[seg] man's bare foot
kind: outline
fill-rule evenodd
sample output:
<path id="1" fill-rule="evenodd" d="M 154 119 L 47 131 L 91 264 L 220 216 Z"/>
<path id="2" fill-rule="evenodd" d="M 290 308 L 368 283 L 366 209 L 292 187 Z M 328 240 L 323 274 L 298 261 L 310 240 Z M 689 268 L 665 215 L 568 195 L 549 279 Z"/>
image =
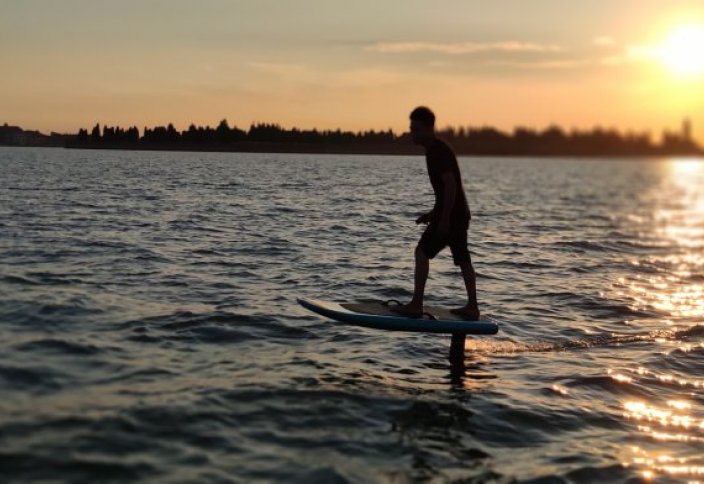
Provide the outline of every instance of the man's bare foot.
<path id="1" fill-rule="evenodd" d="M 405 316 L 413 318 L 418 318 L 422 317 L 423 313 L 423 306 L 418 304 L 411 303 L 403 305 L 395 306 L 391 306 L 390 309 L 393 312 Z"/>
<path id="2" fill-rule="evenodd" d="M 469 321 L 478 321 L 480 318 L 480 313 L 478 308 L 470 306 L 466 306 L 450 310 L 450 312 L 456 315 L 464 318 Z"/>

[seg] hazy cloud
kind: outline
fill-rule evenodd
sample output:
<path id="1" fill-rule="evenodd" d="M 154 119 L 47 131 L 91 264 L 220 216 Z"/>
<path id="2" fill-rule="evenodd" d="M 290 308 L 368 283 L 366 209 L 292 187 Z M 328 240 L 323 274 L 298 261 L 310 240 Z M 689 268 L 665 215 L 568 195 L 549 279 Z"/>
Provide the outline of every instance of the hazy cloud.
<path id="1" fill-rule="evenodd" d="M 600 47 L 611 47 L 616 45 L 616 42 L 614 38 L 610 36 L 599 36 L 593 39 L 593 44 Z"/>
<path id="2" fill-rule="evenodd" d="M 548 60 L 526 61 L 491 61 L 490 64 L 496 66 L 510 67 L 529 70 L 529 69 L 538 70 L 564 70 L 587 66 L 592 64 L 592 61 L 588 59 L 565 59 L 563 60 Z"/>
<path id="3" fill-rule="evenodd" d="M 250 62 L 249 65 L 262 72 L 274 75 L 286 77 L 300 77 L 307 76 L 310 72 L 306 66 L 299 64 L 278 63 L 270 62 Z"/>
<path id="4" fill-rule="evenodd" d="M 449 42 L 445 43 L 425 42 L 382 42 L 366 46 L 364 50 L 382 53 L 413 53 L 428 52 L 455 55 L 470 54 L 488 52 L 525 53 L 564 52 L 565 48 L 561 46 L 552 44 L 541 44 L 528 42 L 514 41 L 490 42 L 463 42 L 455 43 Z"/>

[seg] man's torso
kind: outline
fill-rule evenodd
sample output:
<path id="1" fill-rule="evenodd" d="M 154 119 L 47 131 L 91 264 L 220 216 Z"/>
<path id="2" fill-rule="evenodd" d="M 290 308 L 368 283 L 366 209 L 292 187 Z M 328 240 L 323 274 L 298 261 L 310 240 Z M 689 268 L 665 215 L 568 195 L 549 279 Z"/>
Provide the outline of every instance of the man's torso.
<path id="1" fill-rule="evenodd" d="M 426 149 L 426 160 L 428 172 L 435 195 L 435 205 L 432 222 L 438 223 L 442 213 L 445 196 L 445 187 L 442 179 L 444 174 L 447 172 L 451 173 L 455 180 L 455 187 L 456 191 L 453 206 L 450 213 L 450 223 L 453 225 L 467 223 L 471 217 L 470 212 L 464 191 L 459 168 L 455 155 L 451 148 L 443 140 L 437 139 Z"/>

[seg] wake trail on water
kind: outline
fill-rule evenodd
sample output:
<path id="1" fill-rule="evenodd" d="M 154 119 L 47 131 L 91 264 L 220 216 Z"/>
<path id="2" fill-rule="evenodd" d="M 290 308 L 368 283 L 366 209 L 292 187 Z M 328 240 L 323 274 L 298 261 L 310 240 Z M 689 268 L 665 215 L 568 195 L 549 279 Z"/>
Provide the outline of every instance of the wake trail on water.
<path id="1" fill-rule="evenodd" d="M 586 338 L 556 342 L 533 342 L 529 343 L 510 341 L 468 340 L 465 347 L 466 350 L 485 354 L 508 354 L 532 352 L 553 352 L 579 350 L 601 347 L 616 346 L 631 344 L 652 342 L 658 340 L 681 341 L 704 336 L 704 325 L 698 324 L 685 329 L 675 330 L 658 330 L 640 334 L 621 335 L 612 333 L 601 334 Z"/>

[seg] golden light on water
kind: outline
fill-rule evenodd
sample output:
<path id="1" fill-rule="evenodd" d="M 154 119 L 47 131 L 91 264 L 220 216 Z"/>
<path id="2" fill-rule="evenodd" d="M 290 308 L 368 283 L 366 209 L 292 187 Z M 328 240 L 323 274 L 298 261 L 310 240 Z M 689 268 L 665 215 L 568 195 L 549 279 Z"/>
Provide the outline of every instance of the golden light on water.
<path id="1" fill-rule="evenodd" d="M 631 450 L 633 455 L 631 464 L 646 468 L 639 473 L 644 479 L 649 480 L 655 479 L 660 475 L 665 475 L 678 478 L 686 478 L 688 483 L 692 484 L 702 482 L 697 479 L 704 477 L 704 466 L 693 463 L 691 459 L 671 456 L 671 455 L 649 451 L 634 446 Z"/>
<path id="2" fill-rule="evenodd" d="M 678 410 L 686 410 L 691 409 L 692 405 L 688 402 L 679 400 L 671 400 L 667 402 L 667 405 Z"/>
<path id="3" fill-rule="evenodd" d="M 696 284 L 673 290 L 671 293 L 654 294 L 652 304 L 656 309 L 666 312 L 675 317 L 681 317 L 694 318 L 704 316 L 704 286 Z M 666 285 L 663 289 L 669 289 Z"/>
<path id="4" fill-rule="evenodd" d="M 638 430 L 645 433 L 655 441 L 664 442 L 689 442 L 704 443 L 704 437 L 700 437 L 683 433 L 675 433 L 659 431 L 654 430 L 652 427 L 646 426 L 638 426 Z"/>
<path id="5" fill-rule="evenodd" d="M 552 390 L 557 393 L 563 395 L 568 395 L 569 393 L 568 389 L 565 387 L 561 385 L 557 384 L 553 384 L 552 386 Z"/>
<path id="6" fill-rule="evenodd" d="M 704 161 L 697 159 L 677 159 L 663 165 L 662 182 L 645 198 L 653 207 L 651 214 L 643 213 L 632 214 L 627 220 L 640 230 L 640 237 L 654 248 L 653 254 L 630 261 L 634 266 L 648 269 L 650 274 L 627 275 L 618 280 L 617 296 L 630 299 L 635 310 L 655 310 L 676 322 L 683 319 L 696 322 L 704 317 L 704 283 L 699 275 L 704 273 L 704 188 Z M 662 321 L 668 324 L 673 324 L 670 319 Z"/>
<path id="7" fill-rule="evenodd" d="M 643 447 L 634 446 L 626 449 L 627 454 L 623 462 L 625 466 L 634 466 L 644 480 L 656 480 L 667 477 L 691 483 L 699 482 L 704 475 L 704 456 L 698 449 L 704 442 L 704 419 L 697 411 L 696 399 L 691 401 L 687 395 L 698 395 L 698 389 L 704 388 L 704 381 L 690 380 L 663 373 L 654 372 L 642 366 L 632 369 L 616 370 L 610 369 L 609 374 L 614 380 L 625 385 L 638 384 L 642 385 L 654 381 L 667 385 L 679 386 L 689 391 L 680 397 L 667 400 L 663 403 L 657 404 L 641 399 L 626 400 L 622 403 L 623 417 L 628 421 L 635 423 L 637 430 L 648 439 Z"/>
<path id="8" fill-rule="evenodd" d="M 681 400 L 672 400 L 667 402 L 667 408 L 661 408 L 642 401 L 628 401 L 624 403 L 624 417 L 638 421 L 646 421 L 649 425 L 638 425 L 638 430 L 646 434 L 655 442 L 703 443 L 704 439 L 698 432 L 704 430 L 704 421 L 700 421 L 686 413 L 692 410 L 691 403 Z M 699 476 L 704 475 L 704 465 L 687 464 L 688 459 L 683 457 L 675 458 L 665 453 L 647 452 L 636 447 L 637 457 L 633 459 L 633 463 L 647 468 L 644 472 L 649 473 L 653 476 L 659 473 L 674 475 Z M 653 429 L 652 424 L 658 425 L 659 429 Z"/>
<path id="9" fill-rule="evenodd" d="M 633 419 L 638 421 L 645 420 L 643 421 L 653 422 L 665 427 L 681 427 L 686 429 L 693 428 L 704 428 L 704 423 L 688 415 L 683 415 L 676 413 L 691 409 L 691 406 L 685 402 L 675 401 L 668 402 L 668 408 L 660 408 L 641 401 L 629 401 L 624 403 L 624 407 L 625 411 L 624 416 L 629 419 Z"/>
<path id="10" fill-rule="evenodd" d="M 630 377 L 619 373 L 615 373 L 610 369 L 609 368 L 608 372 L 613 379 L 621 383 L 631 383 L 634 379 Z"/>
<path id="11" fill-rule="evenodd" d="M 704 388 L 704 380 L 697 380 L 681 378 L 670 374 L 664 374 L 655 372 L 639 366 L 636 370 L 625 370 L 630 372 L 639 377 L 653 379 L 661 383 L 671 385 L 677 385 L 681 387 L 686 387 L 696 389 Z M 628 376 L 610 369 L 609 368 L 608 374 L 615 380 L 621 383 L 631 383 L 635 381 L 636 377 L 634 376 Z M 694 345 L 685 344 L 684 347 L 688 348 L 692 348 Z M 696 346 L 700 347 L 704 347 L 704 343 Z"/>
<path id="12" fill-rule="evenodd" d="M 662 261 L 674 268 L 669 276 L 650 279 L 651 303 L 656 309 L 669 313 L 672 317 L 699 318 L 704 317 L 704 284 L 690 281 L 691 274 L 701 272 L 704 267 L 704 257 L 701 250 L 704 243 L 704 194 L 701 189 L 704 178 L 704 165 L 698 160 L 683 159 L 672 162 L 669 166 L 669 179 L 670 189 L 667 193 L 673 196 L 673 208 L 660 210 L 659 217 L 664 225 L 659 232 L 662 237 L 680 248 L 679 253 L 666 256 Z"/>

